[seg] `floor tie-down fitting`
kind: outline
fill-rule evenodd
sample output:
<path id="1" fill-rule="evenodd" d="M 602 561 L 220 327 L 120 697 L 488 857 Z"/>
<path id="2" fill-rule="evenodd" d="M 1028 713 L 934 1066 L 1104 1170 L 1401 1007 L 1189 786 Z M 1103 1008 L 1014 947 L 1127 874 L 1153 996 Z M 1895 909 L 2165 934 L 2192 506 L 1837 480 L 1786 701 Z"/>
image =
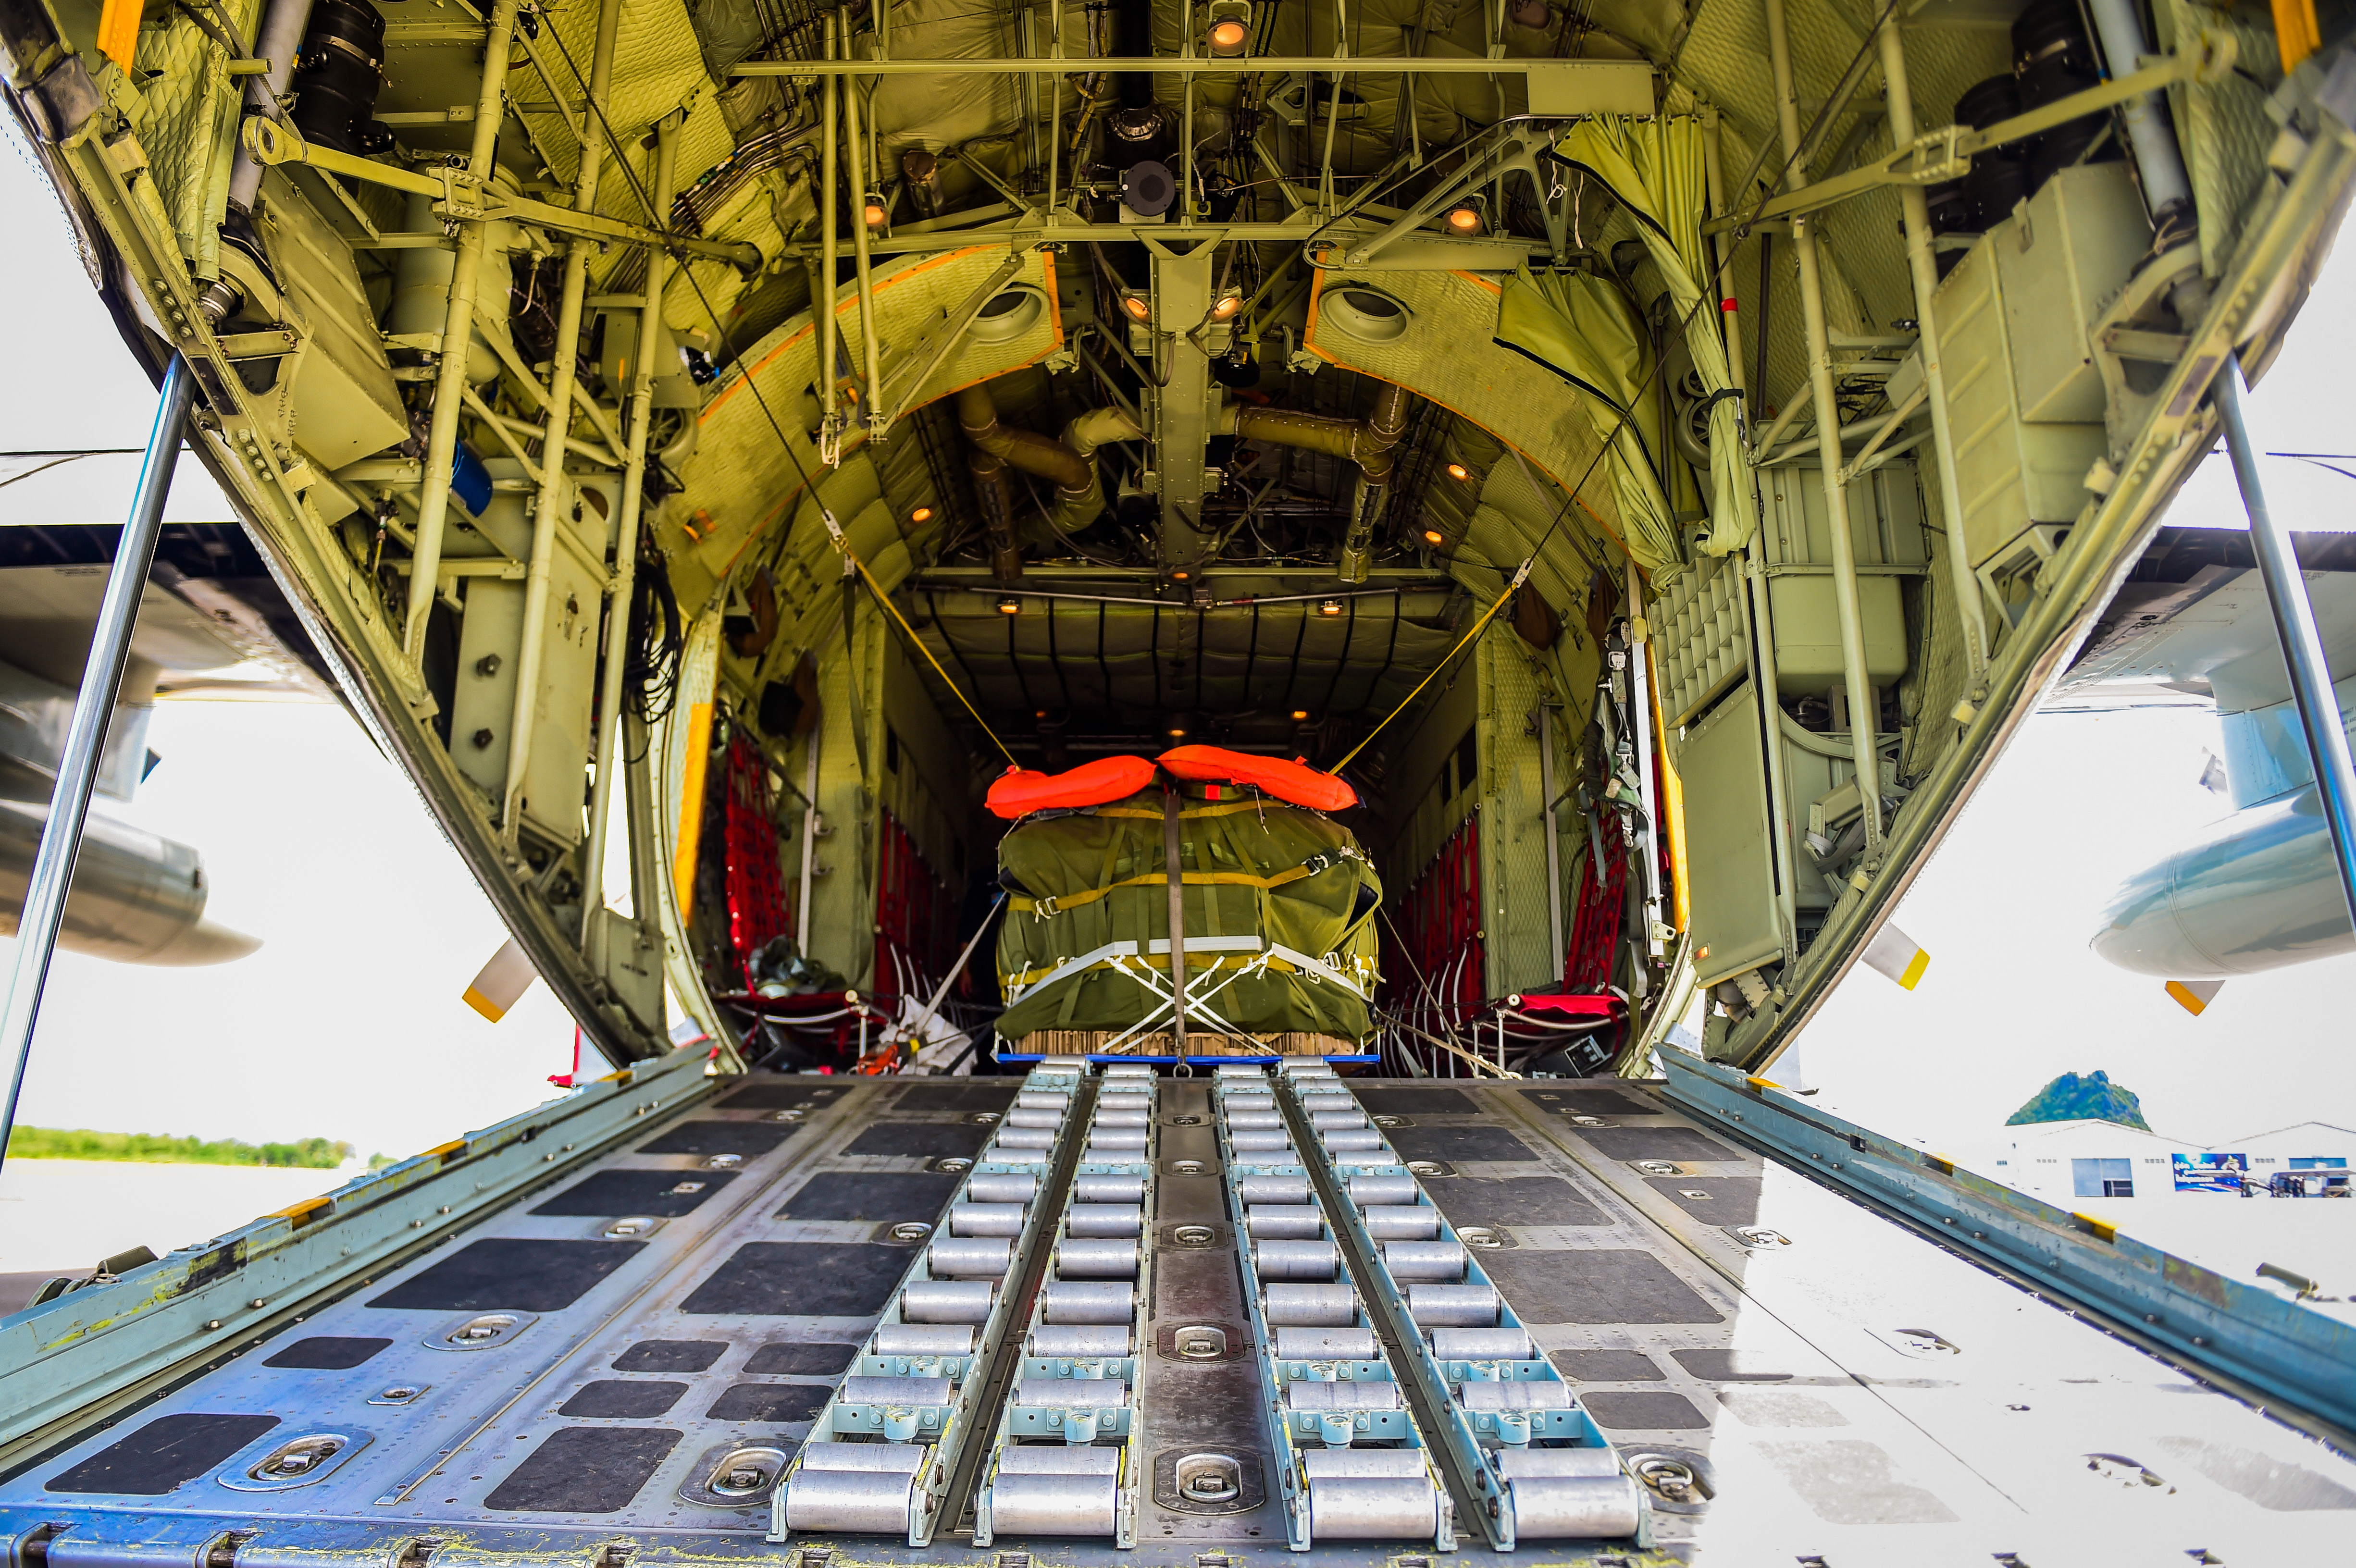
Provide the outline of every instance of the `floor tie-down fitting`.
<path id="1" fill-rule="evenodd" d="M 1014 1310 L 1013 1289 L 1044 1234 L 1046 1191 L 1059 1153 L 1076 1123 L 1071 1110 L 1081 1078 L 1076 1068 L 1042 1065 L 1027 1075 L 1012 1107 L 950 1201 L 947 1226 L 918 1253 L 773 1497 L 771 1541 L 785 1541 L 792 1531 L 905 1535 L 910 1546 L 926 1546 L 941 1525 L 950 1477 L 966 1445 L 990 1415 L 978 1408 Z"/>
<path id="2" fill-rule="evenodd" d="M 1243 1263 L 1251 1325 L 1263 1379 L 1263 1411 L 1292 1548 L 1304 1551 L 1321 1539 L 1429 1539 L 1439 1551 L 1454 1547 L 1452 1506 L 1378 1336 L 1345 1266 L 1343 1251 L 1265 1078 L 1253 1070 L 1221 1067 L 1214 1083 L 1228 1200 Z"/>
<path id="3" fill-rule="evenodd" d="M 1138 1360 L 1146 1319 L 1140 1290 L 1151 1274 L 1155 1080 L 1150 1068 L 1108 1068 L 1066 1204 L 1055 1225 L 1050 1264 L 1022 1340 L 1020 1371 L 1003 1408 L 976 1499 L 973 1543 L 989 1547 L 998 1536 L 1104 1536 L 1122 1549 L 1135 1544 L 1143 1424 L 1138 1408 Z"/>
<path id="4" fill-rule="evenodd" d="M 1349 1244 L 1365 1264 L 1371 1289 L 1399 1330 L 1399 1361 L 1441 1417 L 1435 1435 L 1482 1507 L 1483 1529 L 1498 1550 L 1510 1550 L 1521 1540 L 1650 1538 L 1649 1500 L 1553 1365 L 1546 1359 L 1466 1245 L 1343 1082 L 1326 1071 L 1294 1072 L 1288 1062 L 1280 1092 L 1291 1098 L 1289 1124 L 1304 1125 L 1315 1139 L 1322 1174 L 1339 1200 Z"/>

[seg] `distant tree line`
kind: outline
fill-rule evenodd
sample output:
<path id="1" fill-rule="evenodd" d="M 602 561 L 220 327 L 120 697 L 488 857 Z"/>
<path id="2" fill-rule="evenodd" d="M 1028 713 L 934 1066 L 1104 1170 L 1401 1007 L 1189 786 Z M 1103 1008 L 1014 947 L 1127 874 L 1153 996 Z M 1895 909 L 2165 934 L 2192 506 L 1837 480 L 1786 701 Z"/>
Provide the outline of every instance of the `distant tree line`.
<path id="1" fill-rule="evenodd" d="M 241 1141 L 17 1125 L 14 1128 L 6 1149 L 10 1158 L 44 1158 L 326 1169 L 338 1167 L 354 1156 L 352 1144 L 314 1136 L 291 1142 L 247 1143 Z"/>

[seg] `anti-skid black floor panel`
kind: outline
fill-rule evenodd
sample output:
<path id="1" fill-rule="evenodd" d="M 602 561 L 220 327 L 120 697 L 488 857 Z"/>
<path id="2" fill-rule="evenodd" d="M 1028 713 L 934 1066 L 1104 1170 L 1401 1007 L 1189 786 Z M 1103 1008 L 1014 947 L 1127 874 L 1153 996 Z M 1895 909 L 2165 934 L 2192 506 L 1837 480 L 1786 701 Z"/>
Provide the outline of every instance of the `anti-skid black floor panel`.
<path id="1" fill-rule="evenodd" d="M 741 1247 L 690 1294 L 679 1309 L 684 1314 L 723 1316 L 871 1317 L 880 1312 L 913 1259 L 911 1249 L 871 1243 L 754 1243 Z"/>
<path id="2" fill-rule="evenodd" d="M 495 1238 L 478 1241 L 367 1303 L 370 1307 L 455 1311 L 515 1310 L 552 1313 L 567 1307 L 634 1257 L 646 1243 L 636 1242 L 576 1241 Z"/>
<path id="3" fill-rule="evenodd" d="M 781 1424 L 811 1421 L 834 1392 L 825 1385 L 812 1384 L 738 1382 L 726 1390 L 706 1413 L 712 1420 Z"/>
<path id="4" fill-rule="evenodd" d="M 1529 1147 L 1503 1127 L 1478 1125 L 1421 1125 L 1389 1129 L 1386 1135 L 1401 1157 L 1411 1160 L 1469 1161 L 1533 1161 L 1538 1157 Z"/>
<path id="5" fill-rule="evenodd" d="M 858 1344 L 802 1341 L 777 1341 L 761 1345 L 749 1359 L 744 1369 L 748 1374 L 762 1376 L 793 1375 L 833 1377 L 845 1371 L 859 1350 Z"/>
<path id="6" fill-rule="evenodd" d="M 1649 1178 L 1647 1184 L 1697 1219 L 1718 1225 L 1750 1225 L 1757 1222 L 1762 1183 L 1760 1178 L 1703 1177 Z"/>
<path id="7" fill-rule="evenodd" d="M 1012 1105 L 1019 1090 L 1019 1083 L 1011 1080 L 1003 1083 L 971 1083 L 953 1084 L 912 1084 L 903 1089 L 894 1105 L 895 1111 L 910 1114 L 969 1113 L 983 1111 L 1001 1112 Z"/>
<path id="8" fill-rule="evenodd" d="M 723 1340 L 645 1340 L 632 1346 L 613 1360 L 614 1371 L 666 1373 L 703 1371 L 712 1365 L 730 1347 Z"/>
<path id="9" fill-rule="evenodd" d="M 681 1437 L 680 1432 L 664 1428 L 583 1426 L 558 1429 L 488 1494 L 484 1506 L 495 1510 L 563 1513 L 612 1513 L 628 1506 Z"/>
<path id="10" fill-rule="evenodd" d="M 1357 1087 L 1354 1093 L 1367 1114 L 1413 1116 L 1472 1114 L 1479 1108 L 1463 1092 L 1449 1088 L 1387 1085 Z"/>
<path id="11" fill-rule="evenodd" d="M 160 1496 L 212 1469 L 251 1442 L 279 1424 L 279 1417 L 263 1414 L 192 1413 L 159 1417 L 48 1481 L 45 1488 L 51 1492 Z"/>
<path id="12" fill-rule="evenodd" d="M 1646 1391 L 1608 1391 L 1581 1394 L 1581 1403 L 1601 1426 L 1621 1430 L 1706 1430 L 1711 1423 L 1686 1397 L 1673 1392 Z"/>
<path id="13" fill-rule="evenodd" d="M 1603 1226 L 1611 1223 L 1610 1218 L 1585 1199 L 1571 1183 L 1555 1176 L 1488 1179 L 1461 1177 L 1427 1179 L 1424 1188 L 1451 1223 L 1458 1225 Z"/>
<path id="14" fill-rule="evenodd" d="M 881 1122 L 864 1128 L 843 1153 L 848 1156 L 868 1157 L 975 1157 L 991 1136 L 992 1127 L 979 1125 L 905 1122 Z"/>
<path id="15" fill-rule="evenodd" d="M 830 1171 L 818 1173 L 784 1202 L 775 1218 L 808 1221 L 862 1221 L 880 1222 L 935 1221 L 963 1178 L 951 1173 Z"/>
<path id="16" fill-rule="evenodd" d="M 790 1079 L 766 1079 L 754 1082 L 717 1101 L 715 1108 L 740 1111 L 809 1110 L 830 1105 L 850 1092 L 850 1085 Z"/>
<path id="17" fill-rule="evenodd" d="M 390 1339 L 354 1337 L 316 1337 L 300 1339 L 280 1350 L 263 1362 L 266 1367 L 307 1370 L 348 1370 L 359 1366 L 393 1343 Z"/>
<path id="18" fill-rule="evenodd" d="M 1547 1111 L 1587 1115 L 1644 1115 L 1663 1114 L 1661 1107 L 1609 1088 L 1584 1088 L 1557 1084 L 1525 1088 L 1520 1092 L 1535 1105 Z"/>
<path id="19" fill-rule="evenodd" d="M 1776 1370 L 1756 1352 L 1729 1348 L 1681 1349 L 1671 1352 L 1676 1361 L 1696 1378 L 1709 1381 L 1748 1381 L 1771 1382 L 1789 1381 L 1793 1375 L 1790 1371 Z"/>
<path id="20" fill-rule="evenodd" d="M 589 1382 L 569 1398 L 557 1413 L 567 1417 L 615 1419 L 650 1419 L 666 1414 L 690 1386 L 684 1382 L 610 1379 Z"/>
<path id="21" fill-rule="evenodd" d="M 1525 1322 L 1591 1324 L 1715 1323 L 1722 1320 L 1705 1300 L 1649 1253 L 1633 1249 L 1553 1250 L 1512 1249 L 1483 1253 L 1480 1262 Z"/>
<path id="22" fill-rule="evenodd" d="M 1585 1140 L 1606 1158 L 1620 1160 L 1655 1159 L 1679 1162 L 1738 1162 L 1742 1157 L 1691 1129 L 1674 1125 L 1601 1128 L 1573 1125 L 1568 1129 Z"/>
<path id="23" fill-rule="evenodd" d="M 766 1154 L 800 1129 L 800 1124 L 750 1122 L 690 1121 L 639 1147 L 636 1152 L 644 1155 L 734 1155 L 748 1158 Z"/>
<path id="24" fill-rule="evenodd" d="M 1558 1349 L 1548 1352 L 1548 1358 L 1565 1377 L 1582 1382 L 1628 1382 L 1665 1381 L 1665 1375 L 1649 1356 L 1635 1350 L 1598 1348 L 1590 1349 Z"/>
<path id="25" fill-rule="evenodd" d="M 673 1218 L 690 1213 L 735 1179 L 734 1172 L 615 1169 L 596 1172 L 530 1211 L 539 1215 L 595 1217 L 640 1216 Z"/>

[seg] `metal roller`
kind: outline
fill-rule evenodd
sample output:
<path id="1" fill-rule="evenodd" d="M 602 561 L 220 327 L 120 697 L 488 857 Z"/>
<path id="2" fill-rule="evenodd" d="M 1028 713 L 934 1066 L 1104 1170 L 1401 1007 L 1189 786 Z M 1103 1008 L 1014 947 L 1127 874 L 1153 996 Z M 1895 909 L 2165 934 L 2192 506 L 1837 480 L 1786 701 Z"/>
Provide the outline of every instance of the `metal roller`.
<path id="1" fill-rule="evenodd" d="M 1107 1127 L 1145 1128 L 1151 1125 L 1151 1112 L 1141 1104 L 1134 1109 L 1117 1105 L 1109 1106 L 1101 1104 L 1094 1115 L 1094 1125 L 1099 1129 Z"/>
<path id="2" fill-rule="evenodd" d="M 1090 1141 L 1085 1147 L 1082 1157 L 1084 1162 L 1100 1164 L 1126 1164 L 1141 1162 L 1146 1158 L 1146 1150 L 1141 1146 L 1134 1147 L 1125 1144 L 1107 1144 Z"/>
<path id="3" fill-rule="evenodd" d="M 1382 1258 L 1396 1281 L 1462 1282 L 1470 1259 L 1462 1244 L 1451 1241 L 1390 1241 L 1380 1243 Z"/>
<path id="4" fill-rule="evenodd" d="M 1322 1069 L 1328 1066 L 1323 1054 L 1310 1053 L 1288 1053 L 1280 1056 L 1279 1060 L 1280 1070 L 1289 1072 L 1303 1069 Z"/>
<path id="5" fill-rule="evenodd" d="M 1263 1320 L 1271 1328 L 1319 1328 L 1356 1326 L 1358 1319 L 1356 1298 L 1351 1286 L 1345 1284 L 1300 1284 L 1276 1283 L 1266 1285 L 1262 1305 Z"/>
<path id="6" fill-rule="evenodd" d="M 1232 1077 L 1257 1079 L 1264 1077 L 1264 1069 L 1258 1064 L 1243 1062 L 1226 1062 L 1215 1065 L 1215 1076 L 1223 1079 Z"/>
<path id="7" fill-rule="evenodd" d="M 1013 1404 L 1026 1408 L 1101 1409 L 1118 1407 L 1127 1401 L 1127 1384 L 1119 1378 L 1078 1377 L 1064 1378 L 1028 1375 L 1019 1378 L 1012 1397 Z"/>
<path id="8" fill-rule="evenodd" d="M 1043 1325 L 1031 1330 L 1025 1353 L 1037 1358 L 1093 1359 L 1127 1357 L 1134 1351 L 1132 1328 L 1124 1325 Z"/>
<path id="9" fill-rule="evenodd" d="M 1440 1328 L 1432 1329 L 1430 1336 L 1433 1356 L 1440 1360 L 1527 1360 L 1537 1359 L 1537 1350 L 1526 1330 L 1516 1328 Z"/>
<path id="10" fill-rule="evenodd" d="M 1312 1477 L 1309 1487 L 1312 1535 L 1316 1539 L 1414 1539 L 1436 1536 L 1438 1522 L 1438 1498 L 1430 1479 L 1420 1476 L 1405 1478 L 1338 1477 L 1322 1479 Z"/>
<path id="11" fill-rule="evenodd" d="M 1156 1075 L 1152 1066 L 1141 1062 L 1112 1062 L 1103 1066 L 1101 1076 L 1107 1082 L 1121 1079 L 1141 1079 L 1151 1082 Z"/>
<path id="12" fill-rule="evenodd" d="M 1360 1175 L 1351 1177 L 1347 1183 L 1348 1197 L 1363 1209 L 1385 1206 L 1409 1205 L 1416 1203 L 1420 1189 L 1412 1176 L 1376 1176 Z"/>
<path id="13" fill-rule="evenodd" d="M 1381 1149 L 1385 1145 L 1382 1134 L 1368 1127 L 1334 1129 L 1321 1132 L 1319 1136 L 1325 1147 L 1333 1151 L 1370 1151 Z"/>
<path id="14" fill-rule="evenodd" d="M 1231 1134 L 1229 1140 L 1232 1148 L 1239 1155 L 1250 1154 L 1290 1153 L 1292 1147 L 1289 1136 L 1280 1131 L 1249 1131 Z"/>
<path id="15" fill-rule="evenodd" d="M 981 1203 L 965 1200 L 951 1207 L 948 1230 L 952 1237 L 1011 1238 L 1019 1236 L 1027 1217 L 1027 1206 L 1020 1202 Z"/>
<path id="16" fill-rule="evenodd" d="M 1281 1130 L 1285 1125 L 1282 1115 L 1271 1109 L 1265 1111 L 1229 1111 L 1226 1119 L 1230 1131 Z"/>
<path id="17" fill-rule="evenodd" d="M 1003 1125 L 1012 1127 L 1036 1128 L 1055 1128 L 1061 1125 L 1067 1113 L 1060 1108 L 1053 1110 L 1017 1106 L 1005 1114 Z"/>
<path id="18" fill-rule="evenodd" d="M 1321 1238 L 1326 1233 L 1322 1212 L 1314 1204 L 1254 1204 L 1247 1208 L 1246 1228 L 1253 1238 L 1311 1240 Z"/>
<path id="19" fill-rule="evenodd" d="M 1366 1115 L 1361 1110 L 1317 1110 L 1311 1114 L 1312 1125 L 1318 1130 L 1360 1128 L 1371 1125 Z"/>
<path id="20" fill-rule="evenodd" d="M 1068 1108 L 1071 1097 L 1068 1092 L 1056 1090 L 1024 1089 L 1018 1091 L 1013 1105 L 1020 1109 L 1062 1111 Z"/>
<path id="21" fill-rule="evenodd" d="M 1314 1412 L 1337 1411 L 1391 1411 L 1404 1408 L 1398 1384 L 1386 1381 L 1328 1381 L 1303 1379 L 1289 1382 L 1285 1389 L 1285 1405 L 1289 1410 Z"/>
<path id="22" fill-rule="evenodd" d="M 1375 1360 L 1382 1358 L 1376 1334 L 1371 1328 L 1355 1327 L 1344 1328 L 1279 1328 L 1275 1334 L 1275 1356 L 1281 1360 Z"/>
<path id="23" fill-rule="evenodd" d="M 1500 1412 L 1560 1411 L 1574 1407 L 1577 1401 L 1567 1384 L 1550 1380 L 1526 1381 L 1468 1381 L 1458 1385 L 1457 1401 L 1466 1411 Z"/>
<path id="24" fill-rule="evenodd" d="M 1393 1205 L 1369 1208 L 1363 1211 L 1364 1223 L 1370 1237 L 1377 1242 L 1427 1240 L 1436 1239 L 1440 1234 L 1440 1218 L 1436 1209 L 1421 1205 Z"/>
<path id="25" fill-rule="evenodd" d="M 1118 1530 L 1119 1448 L 1024 1445 L 1003 1449 L 991 1492 L 992 1535 L 1110 1536 Z"/>
<path id="26" fill-rule="evenodd" d="M 1594 1539 L 1628 1537 L 1636 1533 L 1642 1521 L 1641 1494 L 1637 1483 L 1621 1471 L 1617 1456 L 1611 1449 L 1566 1448 L 1506 1451 L 1499 1455 L 1499 1469 L 1511 1487 L 1518 1539 Z"/>
<path id="27" fill-rule="evenodd" d="M 1074 1204 L 1141 1204 L 1144 1194 L 1144 1178 L 1139 1175 L 1082 1174 L 1075 1179 L 1072 1190 Z"/>
<path id="28" fill-rule="evenodd" d="M 1041 1290 L 1042 1321 L 1052 1325 L 1129 1325 L 1134 1317 L 1133 1289 L 1127 1284 L 1056 1280 L 1045 1283 Z"/>
<path id="29" fill-rule="evenodd" d="M 928 1250 L 929 1269 L 936 1278 L 964 1279 L 993 1279 L 1004 1277 L 1012 1270 L 1013 1241 L 1001 1237 L 953 1237 L 935 1239 Z"/>
<path id="30" fill-rule="evenodd" d="M 874 1354 L 919 1356 L 968 1355 L 974 1351 L 975 1336 L 972 1327 L 958 1325 L 904 1323 L 885 1323 L 876 1329 L 872 1342 Z"/>
<path id="31" fill-rule="evenodd" d="M 1088 1141 L 1092 1147 L 1131 1148 L 1141 1150 L 1146 1147 L 1149 1138 L 1149 1127 L 1141 1121 L 1136 1125 L 1106 1125 L 1100 1117 L 1098 1124 L 1091 1128 Z"/>
<path id="32" fill-rule="evenodd" d="M 1311 1185 L 1305 1177 L 1289 1176 L 1247 1175 L 1237 1179 L 1237 1188 L 1239 1196 L 1247 1205 L 1270 1204 L 1302 1205 L 1312 1203 Z"/>
<path id="33" fill-rule="evenodd" d="M 1060 1280 L 1090 1279 L 1134 1279 L 1139 1273 L 1141 1250 L 1137 1240 L 1113 1237 L 1067 1237 L 1055 1248 L 1055 1269 Z"/>
<path id="34" fill-rule="evenodd" d="M 974 1202 L 1027 1204 L 1037 1194 L 1038 1178 L 1031 1172 L 981 1172 L 971 1175 L 967 1185 L 968 1200 Z"/>
<path id="35" fill-rule="evenodd" d="M 1150 1105 L 1154 1092 L 1150 1083 L 1142 1081 L 1115 1081 L 1104 1084 L 1099 1093 L 1099 1104 L 1111 1104 L 1127 1107 Z"/>
<path id="36" fill-rule="evenodd" d="M 1495 1328 L 1500 1313 L 1500 1299 L 1493 1286 L 1481 1285 L 1414 1284 L 1407 1287 L 1409 1314 L 1418 1326 L 1425 1328 Z"/>
<path id="37" fill-rule="evenodd" d="M 1009 1149 L 1051 1149 L 1056 1141 L 1058 1132 L 1053 1127 L 1006 1126 L 999 1132 L 995 1140 L 995 1147 Z"/>
<path id="38" fill-rule="evenodd" d="M 954 1395 L 954 1382 L 948 1377 L 873 1376 L 851 1375 L 842 1380 L 839 1395 L 845 1403 L 916 1406 L 937 1406 L 948 1403 Z"/>
<path id="39" fill-rule="evenodd" d="M 1250 1245 L 1254 1272 L 1260 1280 L 1301 1280 L 1329 1281 L 1334 1279 L 1339 1268 L 1339 1250 L 1333 1242 L 1319 1240 L 1254 1239 Z"/>
<path id="40" fill-rule="evenodd" d="M 983 1324 L 988 1318 L 999 1282 L 995 1279 L 974 1280 L 931 1280 L 910 1282 L 901 1293 L 902 1319 L 912 1324 Z"/>
<path id="41" fill-rule="evenodd" d="M 1321 1113 L 1339 1112 L 1353 1113 L 1362 1112 L 1363 1108 L 1351 1093 L 1320 1089 L 1303 1090 L 1300 1102 L 1303 1111 L 1312 1116 Z"/>
<path id="42" fill-rule="evenodd" d="M 1142 1232 L 1143 1211 L 1140 1204 L 1095 1204 L 1075 1202 L 1066 1213 L 1066 1234 L 1072 1237 L 1136 1237 Z"/>
<path id="43" fill-rule="evenodd" d="M 902 1534 L 908 1529 L 909 1504 L 916 1481 L 932 1454 L 927 1446 L 911 1445 L 826 1442 L 807 1444 L 786 1489 L 786 1522 L 788 1530 L 800 1531 Z"/>

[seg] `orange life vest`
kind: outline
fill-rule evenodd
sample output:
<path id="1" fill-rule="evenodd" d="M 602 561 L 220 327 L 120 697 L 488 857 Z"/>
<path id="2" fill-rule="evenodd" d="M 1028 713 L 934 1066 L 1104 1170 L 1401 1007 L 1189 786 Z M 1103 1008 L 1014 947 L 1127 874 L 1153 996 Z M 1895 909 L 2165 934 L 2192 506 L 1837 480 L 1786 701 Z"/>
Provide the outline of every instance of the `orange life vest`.
<path id="1" fill-rule="evenodd" d="M 985 800 L 989 811 L 1010 821 L 1044 809 L 1084 807 L 1120 799 L 1151 787 L 1155 778 L 1155 764 L 1139 756 L 1106 757 L 1055 774 L 1013 769 L 991 783 Z"/>
<path id="2" fill-rule="evenodd" d="M 1323 811 L 1338 811 L 1358 804 L 1354 789 L 1336 775 L 1278 758 L 1248 754 L 1206 745 L 1186 745 L 1163 752 L 1158 760 L 1161 766 L 1176 777 L 1193 782 L 1228 782 L 1256 787 L 1290 803 Z"/>

